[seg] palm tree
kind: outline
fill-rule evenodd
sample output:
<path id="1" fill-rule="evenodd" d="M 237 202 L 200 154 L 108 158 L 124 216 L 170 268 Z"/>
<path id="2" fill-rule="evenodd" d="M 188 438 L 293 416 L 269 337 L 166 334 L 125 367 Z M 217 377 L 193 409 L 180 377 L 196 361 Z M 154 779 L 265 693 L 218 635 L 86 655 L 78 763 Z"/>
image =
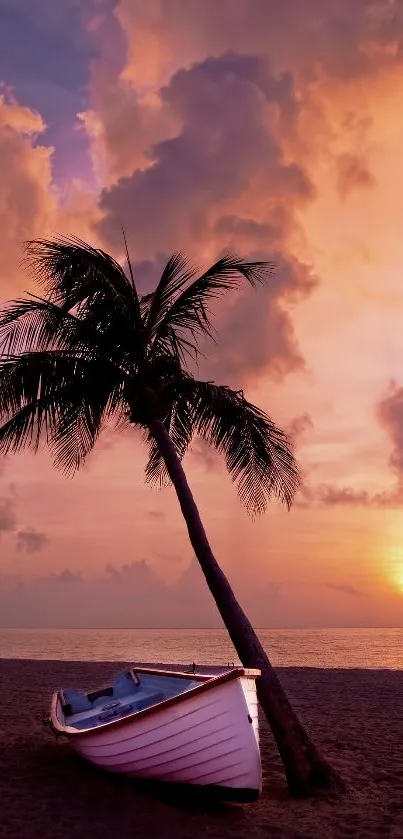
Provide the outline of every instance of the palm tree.
<path id="1" fill-rule="evenodd" d="M 71 474 L 81 466 L 105 424 L 113 423 L 118 428 L 130 424 L 141 430 L 150 448 L 146 479 L 173 482 L 194 551 L 242 665 L 262 670 L 257 687 L 259 701 L 274 734 L 291 792 L 299 796 L 344 788 L 341 779 L 318 752 L 290 704 L 260 642 L 212 552 L 181 463 L 195 433 L 225 456 L 227 468 L 237 486 L 240 498 L 253 515 L 263 512 L 271 495 L 277 496 L 289 507 L 300 479 L 287 438 L 263 412 L 246 400 L 242 392 L 195 378 L 185 366 L 189 358 L 197 359 L 200 339 L 211 335 L 208 304 L 237 286 L 241 277 L 252 285 L 264 281 L 271 269 L 267 263 L 245 261 L 233 255 L 226 255 L 199 275 L 181 254 L 171 256 L 153 294 L 138 295 L 126 243 L 127 271 L 109 255 L 75 238 L 36 240 L 26 243 L 26 261 L 45 294 L 11 301 L 0 315 L 0 451 L 4 454 L 30 447 L 36 451 L 42 439 L 49 445 L 56 466 Z"/>

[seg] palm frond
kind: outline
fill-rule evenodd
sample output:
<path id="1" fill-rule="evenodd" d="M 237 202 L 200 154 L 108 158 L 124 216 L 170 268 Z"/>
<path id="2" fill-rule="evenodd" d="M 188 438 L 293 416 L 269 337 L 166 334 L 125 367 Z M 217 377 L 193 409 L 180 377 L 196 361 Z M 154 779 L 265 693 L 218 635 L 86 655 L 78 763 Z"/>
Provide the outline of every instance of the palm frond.
<path id="1" fill-rule="evenodd" d="M 191 279 L 194 275 L 194 269 L 187 258 L 181 252 L 172 254 L 162 274 L 157 287 L 153 294 L 151 295 L 146 323 L 147 337 L 149 341 L 154 332 L 168 311 L 173 301 L 178 293 Z"/>
<path id="2" fill-rule="evenodd" d="M 34 295 L 9 302 L 0 314 L 0 352 L 10 356 L 23 352 L 57 349 L 67 350 L 89 357 L 97 357 L 108 365 L 113 364 L 123 367 L 135 363 L 137 352 L 137 348 L 141 340 L 141 333 L 133 327 L 125 332 L 119 318 L 115 319 L 114 312 L 104 299 L 93 299 L 90 304 L 86 300 L 73 313 L 51 301 Z"/>
<path id="3" fill-rule="evenodd" d="M 49 405 L 47 400 L 38 398 L 20 408 L 5 421 L 0 424 L 0 452 L 4 456 L 10 453 L 17 453 L 26 449 L 31 449 L 36 452 L 42 439 L 47 442 L 48 438 L 47 432 L 54 421 L 52 413 L 53 402 Z"/>
<path id="4" fill-rule="evenodd" d="M 121 396 L 121 387 L 117 386 L 111 393 L 108 388 L 103 392 L 98 387 L 95 395 L 86 392 L 85 398 L 81 399 L 74 398 L 69 402 L 65 395 L 63 402 L 62 409 L 59 413 L 58 421 L 49 441 L 49 446 L 52 453 L 55 466 L 67 475 L 73 475 L 85 461 L 95 444 L 102 430 L 112 418 L 115 428 L 120 428 L 128 424 L 127 416 Z"/>
<path id="5" fill-rule="evenodd" d="M 276 496 L 289 507 L 299 484 L 300 476 L 288 438 L 265 413 L 247 401 L 242 393 L 208 382 L 200 382 L 187 375 L 183 380 L 181 388 L 181 399 L 186 400 L 190 408 L 192 431 L 225 456 L 226 465 L 231 477 L 235 483 L 242 503 L 254 515 L 264 512 L 271 495 Z"/>
<path id="6" fill-rule="evenodd" d="M 122 398 L 124 383 L 120 374 L 115 368 L 100 367 L 98 363 L 60 350 L 23 353 L 18 356 L 0 359 L 0 452 L 5 454 L 29 447 L 36 451 L 42 438 L 48 444 L 53 452 L 56 465 L 66 472 L 73 472 L 81 463 L 92 447 L 105 421 L 113 416 L 121 418 L 124 410 Z"/>
<path id="7" fill-rule="evenodd" d="M 124 243 L 126 259 L 129 272 L 131 280 L 132 289 L 136 299 L 139 303 L 139 299 L 135 282 L 134 275 L 126 237 L 124 230 L 122 226 L 122 232 Z"/>
<path id="8" fill-rule="evenodd" d="M 13 356 L 21 352 L 44 350 L 53 348 L 64 349 L 79 348 L 80 344 L 87 346 L 93 344 L 95 349 L 98 339 L 98 332 L 86 330 L 83 321 L 50 301 L 32 295 L 27 298 L 17 299 L 7 304 L 0 315 L 0 349 L 6 356 Z"/>
<path id="9" fill-rule="evenodd" d="M 167 351 L 174 351 L 173 336 L 175 336 L 176 351 L 180 345 L 182 353 L 188 354 L 190 346 L 192 355 L 198 353 L 198 340 L 202 335 L 212 337 L 212 331 L 208 304 L 217 299 L 223 294 L 238 287 L 242 277 L 252 286 L 265 281 L 275 267 L 270 263 L 257 261 L 253 262 L 246 261 L 233 254 L 227 254 L 214 263 L 211 267 L 189 285 L 184 282 L 175 289 L 179 294 L 170 297 L 167 305 L 154 320 L 150 336 L 154 348 Z M 185 339 L 186 333 L 191 335 L 193 340 Z"/>
<path id="10" fill-rule="evenodd" d="M 75 237 L 62 237 L 51 240 L 41 239 L 27 241 L 24 258 L 34 278 L 45 291 L 50 300 L 68 310 L 100 296 L 108 300 L 111 307 L 127 313 L 138 329 L 141 324 L 140 307 L 136 289 L 116 260 L 106 253 Z"/>
<path id="11" fill-rule="evenodd" d="M 273 493 L 290 506 L 300 478 L 288 439 L 265 414 L 246 400 L 242 393 L 207 382 L 199 382 L 183 371 L 182 364 L 189 355 L 197 356 L 199 338 L 211 334 L 209 304 L 237 286 L 243 277 L 251 286 L 264 281 L 272 269 L 270 263 L 245 261 L 232 254 L 225 255 L 195 279 L 195 270 L 181 253 L 172 255 L 153 294 L 138 298 L 125 236 L 124 240 L 129 276 L 111 256 L 75 238 L 28 241 L 25 256 L 34 274 L 48 296 L 12 301 L 0 315 L 0 432 L 0 453 L 6 453 L 30 446 L 36 449 L 43 438 L 51 449 L 56 465 L 70 474 L 78 468 L 92 448 L 104 424 L 112 420 L 119 424 L 131 422 L 146 430 L 153 417 L 163 420 L 180 460 L 184 456 L 195 433 L 223 454 L 244 505 L 254 514 L 262 512 Z M 157 447 L 149 433 L 150 456 L 146 469 L 146 480 L 164 482 L 168 475 Z"/>

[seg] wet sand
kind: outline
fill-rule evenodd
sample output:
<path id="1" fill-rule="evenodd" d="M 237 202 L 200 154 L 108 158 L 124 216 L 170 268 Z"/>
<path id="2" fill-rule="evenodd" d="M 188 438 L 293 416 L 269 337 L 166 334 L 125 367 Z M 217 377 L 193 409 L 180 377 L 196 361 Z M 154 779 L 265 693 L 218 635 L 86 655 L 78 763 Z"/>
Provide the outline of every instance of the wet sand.
<path id="1" fill-rule="evenodd" d="M 348 795 L 338 799 L 296 801 L 289 798 L 274 744 L 265 723 L 261 721 L 261 742 L 264 783 L 263 795 L 257 803 L 246 805 L 224 805 L 198 799 L 141 789 L 131 780 L 102 773 L 84 762 L 62 740 L 56 741 L 43 727 L 40 720 L 43 713 L 48 713 L 51 692 L 60 686 L 97 687 L 121 669 L 120 664 L 0 660 L 0 837 L 10 839 L 133 839 L 195 839 L 199 837 L 239 839 L 373 839 L 380 837 L 403 839 L 403 672 L 387 671 L 347 670 L 279 669 L 280 678 L 318 746 L 340 772 L 348 785 Z"/>

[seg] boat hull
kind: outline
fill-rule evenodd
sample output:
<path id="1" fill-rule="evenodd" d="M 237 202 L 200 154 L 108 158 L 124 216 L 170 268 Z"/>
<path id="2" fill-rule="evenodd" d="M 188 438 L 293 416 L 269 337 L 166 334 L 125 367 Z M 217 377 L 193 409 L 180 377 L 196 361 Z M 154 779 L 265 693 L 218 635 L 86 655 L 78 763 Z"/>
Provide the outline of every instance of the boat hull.
<path id="1" fill-rule="evenodd" d="M 155 706 L 150 713 L 133 714 L 117 724 L 113 723 L 94 729 L 71 733 L 65 731 L 73 747 L 82 757 L 104 770 L 127 775 L 135 778 L 179 785 L 191 785 L 208 789 L 226 799 L 250 801 L 259 797 L 262 784 L 255 679 L 241 676 L 211 684 L 189 692 L 177 702 L 161 703 L 161 707 Z"/>

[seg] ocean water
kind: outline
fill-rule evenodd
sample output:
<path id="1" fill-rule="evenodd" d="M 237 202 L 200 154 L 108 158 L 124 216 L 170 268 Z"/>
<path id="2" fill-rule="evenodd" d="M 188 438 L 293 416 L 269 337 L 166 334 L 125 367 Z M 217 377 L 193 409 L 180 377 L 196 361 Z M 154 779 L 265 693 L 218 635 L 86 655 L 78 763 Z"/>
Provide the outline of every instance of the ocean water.
<path id="1" fill-rule="evenodd" d="M 0 629 L 0 658 L 48 659 L 53 660 L 155 662 L 226 664 L 239 661 L 225 630 L 103 629 Z M 258 634 L 274 665 L 328 668 L 380 668 L 403 669 L 403 629 L 266 629 L 258 630 Z"/>

